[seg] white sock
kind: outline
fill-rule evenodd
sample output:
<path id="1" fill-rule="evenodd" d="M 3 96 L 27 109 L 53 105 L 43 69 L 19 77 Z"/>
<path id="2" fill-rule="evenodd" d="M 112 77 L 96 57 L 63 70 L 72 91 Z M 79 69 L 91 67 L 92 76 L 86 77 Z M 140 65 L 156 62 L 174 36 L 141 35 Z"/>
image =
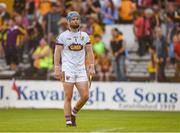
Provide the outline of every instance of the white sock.
<path id="1" fill-rule="evenodd" d="M 72 115 L 75 116 L 77 115 L 72 111 Z"/>
<path id="2" fill-rule="evenodd" d="M 74 107 L 72 110 L 72 115 L 75 116 L 77 115 L 78 110 Z"/>
<path id="3" fill-rule="evenodd" d="M 66 124 L 72 124 L 72 122 L 70 121 L 66 121 Z"/>

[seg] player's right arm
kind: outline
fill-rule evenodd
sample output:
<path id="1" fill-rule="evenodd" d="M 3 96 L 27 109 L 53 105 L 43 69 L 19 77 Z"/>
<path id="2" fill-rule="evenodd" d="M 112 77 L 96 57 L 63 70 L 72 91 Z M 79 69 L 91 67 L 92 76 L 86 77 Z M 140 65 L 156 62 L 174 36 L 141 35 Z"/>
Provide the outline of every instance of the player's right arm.
<path id="1" fill-rule="evenodd" d="M 55 77 L 56 79 L 61 80 L 62 76 L 62 70 L 60 66 L 60 62 L 61 54 L 63 47 L 62 45 L 57 45 L 55 46 L 54 59 L 54 71 Z"/>

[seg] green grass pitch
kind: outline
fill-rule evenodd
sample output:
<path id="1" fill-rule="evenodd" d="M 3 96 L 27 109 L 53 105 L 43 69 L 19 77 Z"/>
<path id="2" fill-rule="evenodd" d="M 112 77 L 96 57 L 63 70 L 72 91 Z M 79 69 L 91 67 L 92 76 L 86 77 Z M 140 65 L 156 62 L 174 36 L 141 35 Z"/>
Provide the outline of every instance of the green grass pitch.
<path id="1" fill-rule="evenodd" d="M 65 127 L 65 121 L 64 117 L 63 110 L 57 109 L 0 109 L 0 132 L 127 132 L 125 131 L 132 132 L 152 132 L 156 131 L 161 132 L 180 132 L 180 112 L 145 112 L 123 111 L 118 111 L 102 110 L 104 111 L 96 110 L 84 110 L 80 111 L 77 118 L 77 122 L 78 126 L 76 127 Z"/>

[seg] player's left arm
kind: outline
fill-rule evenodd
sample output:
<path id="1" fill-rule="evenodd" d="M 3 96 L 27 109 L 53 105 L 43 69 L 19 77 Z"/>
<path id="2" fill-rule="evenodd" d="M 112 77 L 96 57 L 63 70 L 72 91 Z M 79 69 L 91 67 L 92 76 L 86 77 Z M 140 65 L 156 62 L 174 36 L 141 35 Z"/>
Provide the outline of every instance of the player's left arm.
<path id="1" fill-rule="evenodd" d="M 93 76 L 95 73 L 94 60 L 94 55 L 93 51 L 92 46 L 91 44 L 86 44 L 85 49 L 86 49 L 87 59 L 89 63 L 88 66 L 88 71 L 89 75 Z"/>

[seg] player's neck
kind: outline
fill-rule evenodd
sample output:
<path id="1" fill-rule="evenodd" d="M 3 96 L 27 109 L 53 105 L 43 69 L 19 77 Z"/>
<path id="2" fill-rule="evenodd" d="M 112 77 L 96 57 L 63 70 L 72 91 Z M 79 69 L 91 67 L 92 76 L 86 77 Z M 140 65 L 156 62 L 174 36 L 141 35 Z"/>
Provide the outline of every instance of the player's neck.
<path id="1" fill-rule="evenodd" d="M 74 32 L 78 32 L 79 30 L 79 28 L 69 28 L 69 31 Z"/>

